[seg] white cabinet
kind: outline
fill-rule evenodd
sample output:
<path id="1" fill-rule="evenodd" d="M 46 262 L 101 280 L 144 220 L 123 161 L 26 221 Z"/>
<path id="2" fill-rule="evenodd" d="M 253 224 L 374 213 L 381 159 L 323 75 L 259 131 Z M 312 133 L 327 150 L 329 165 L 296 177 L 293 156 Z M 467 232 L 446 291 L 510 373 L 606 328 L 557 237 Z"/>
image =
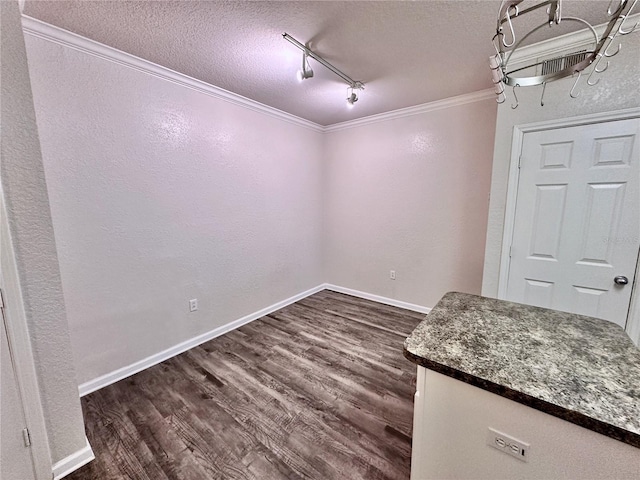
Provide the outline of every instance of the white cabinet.
<path id="1" fill-rule="evenodd" d="M 417 388 L 415 399 L 411 480 L 450 479 L 496 480 L 501 479 L 594 479 L 640 479 L 640 449 L 452 378 L 418 366 Z M 516 459 L 487 445 L 487 434 L 489 427 L 530 444 L 527 462 Z"/>

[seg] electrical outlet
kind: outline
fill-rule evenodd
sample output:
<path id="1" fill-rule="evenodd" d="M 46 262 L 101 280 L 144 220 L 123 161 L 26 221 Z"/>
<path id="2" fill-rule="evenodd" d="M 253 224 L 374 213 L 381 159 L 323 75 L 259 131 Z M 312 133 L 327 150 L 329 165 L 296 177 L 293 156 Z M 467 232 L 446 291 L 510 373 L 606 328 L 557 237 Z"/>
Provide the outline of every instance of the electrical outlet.
<path id="1" fill-rule="evenodd" d="M 488 428 L 486 443 L 490 446 L 510 455 L 524 462 L 528 462 L 530 445 L 491 428 Z"/>
<path id="2" fill-rule="evenodd" d="M 190 312 L 194 312 L 198 310 L 198 303 L 197 299 L 191 299 L 189 302 L 189 310 Z"/>
<path id="3" fill-rule="evenodd" d="M 390 270 L 390 278 L 391 280 L 395 280 L 396 278 L 396 271 L 394 270 Z"/>

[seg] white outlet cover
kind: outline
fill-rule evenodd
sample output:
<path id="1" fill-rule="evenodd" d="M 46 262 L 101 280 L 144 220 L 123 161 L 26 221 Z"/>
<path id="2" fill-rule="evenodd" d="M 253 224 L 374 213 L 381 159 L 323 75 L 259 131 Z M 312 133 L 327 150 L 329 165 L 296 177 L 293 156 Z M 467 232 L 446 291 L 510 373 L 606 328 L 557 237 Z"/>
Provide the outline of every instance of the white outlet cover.
<path id="1" fill-rule="evenodd" d="M 530 444 L 524 442 L 504 433 L 489 427 L 488 430 L 486 440 L 486 444 L 523 462 L 527 462 L 530 455 Z"/>
<path id="2" fill-rule="evenodd" d="M 197 311 L 198 309 L 198 303 L 197 299 L 191 299 L 189 302 L 189 311 L 192 312 Z"/>

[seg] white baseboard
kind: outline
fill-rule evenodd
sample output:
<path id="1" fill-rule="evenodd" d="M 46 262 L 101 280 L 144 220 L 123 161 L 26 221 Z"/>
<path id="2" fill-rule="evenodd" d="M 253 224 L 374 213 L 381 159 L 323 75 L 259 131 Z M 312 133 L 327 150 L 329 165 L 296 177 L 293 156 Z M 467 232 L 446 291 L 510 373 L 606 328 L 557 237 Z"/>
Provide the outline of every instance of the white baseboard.
<path id="1" fill-rule="evenodd" d="M 89 442 L 85 437 L 86 443 L 84 447 L 54 464 L 52 467 L 53 475 L 53 480 L 59 480 L 93 460 L 95 457 Z"/>
<path id="2" fill-rule="evenodd" d="M 329 290 L 373 301 L 379 303 L 413 311 L 428 314 L 431 310 L 431 308 L 381 296 L 348 288 L 330 284 L 324 284 L 323 287 Z"/>
<path id="3" fill-rule="evenodd" d="M 128 377 L 197 346 L 219 336 L 262 317 L 324 289 L 324 284 L 318 286 L 277 303 L 200 335 L 180 343 L 174 346 L 129 365 L 81 384 L 78 389 L 81 397 Z"/>
<path id="4" fill-rule="evenodd" d="M 175 356 L 199 345 L 262 317 L 311 295 L 326 289 L 388 305 L 422 313 L 429 313 L 430 308 L 339 286 L 328 284 L 323 284 L 296 295 L 222 326 L 210 331 L 180 343 L 174 346 L 129 365 L 79 385 L 79 393 L 81 397 L 105 387 Z"/>

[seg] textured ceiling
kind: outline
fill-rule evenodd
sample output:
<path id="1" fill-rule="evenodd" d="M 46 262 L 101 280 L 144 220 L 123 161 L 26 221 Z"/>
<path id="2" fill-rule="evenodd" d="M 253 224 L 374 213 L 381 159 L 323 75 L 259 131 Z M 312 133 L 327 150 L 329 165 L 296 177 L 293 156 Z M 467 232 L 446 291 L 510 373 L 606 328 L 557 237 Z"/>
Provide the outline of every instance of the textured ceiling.
<path id="1" fill-rule="evenodd" d="M 25 14 L 257 101 L 323 125 L 327 125 L 485 89 L 492 87 L 487 59 L 494 50 L 490 44 L 501 0 L 399 1 L 26 1 Z M 356 80 L 362 80 L 366 86 L 354 108 L 347 108 L 346 85 L 337 77 L 310 59 L 315 77 L 300 83 L 295 75 L 301 64 L 302 53 L 280 36 L 286 31 Z M 564 4 L 563 14 L 580 16 L 596 24 L 603 22 L 608 0 L 596 1 L 575 0 Z M 534 16 L 528 22 L 536 26 L 543 17 Z"/>

